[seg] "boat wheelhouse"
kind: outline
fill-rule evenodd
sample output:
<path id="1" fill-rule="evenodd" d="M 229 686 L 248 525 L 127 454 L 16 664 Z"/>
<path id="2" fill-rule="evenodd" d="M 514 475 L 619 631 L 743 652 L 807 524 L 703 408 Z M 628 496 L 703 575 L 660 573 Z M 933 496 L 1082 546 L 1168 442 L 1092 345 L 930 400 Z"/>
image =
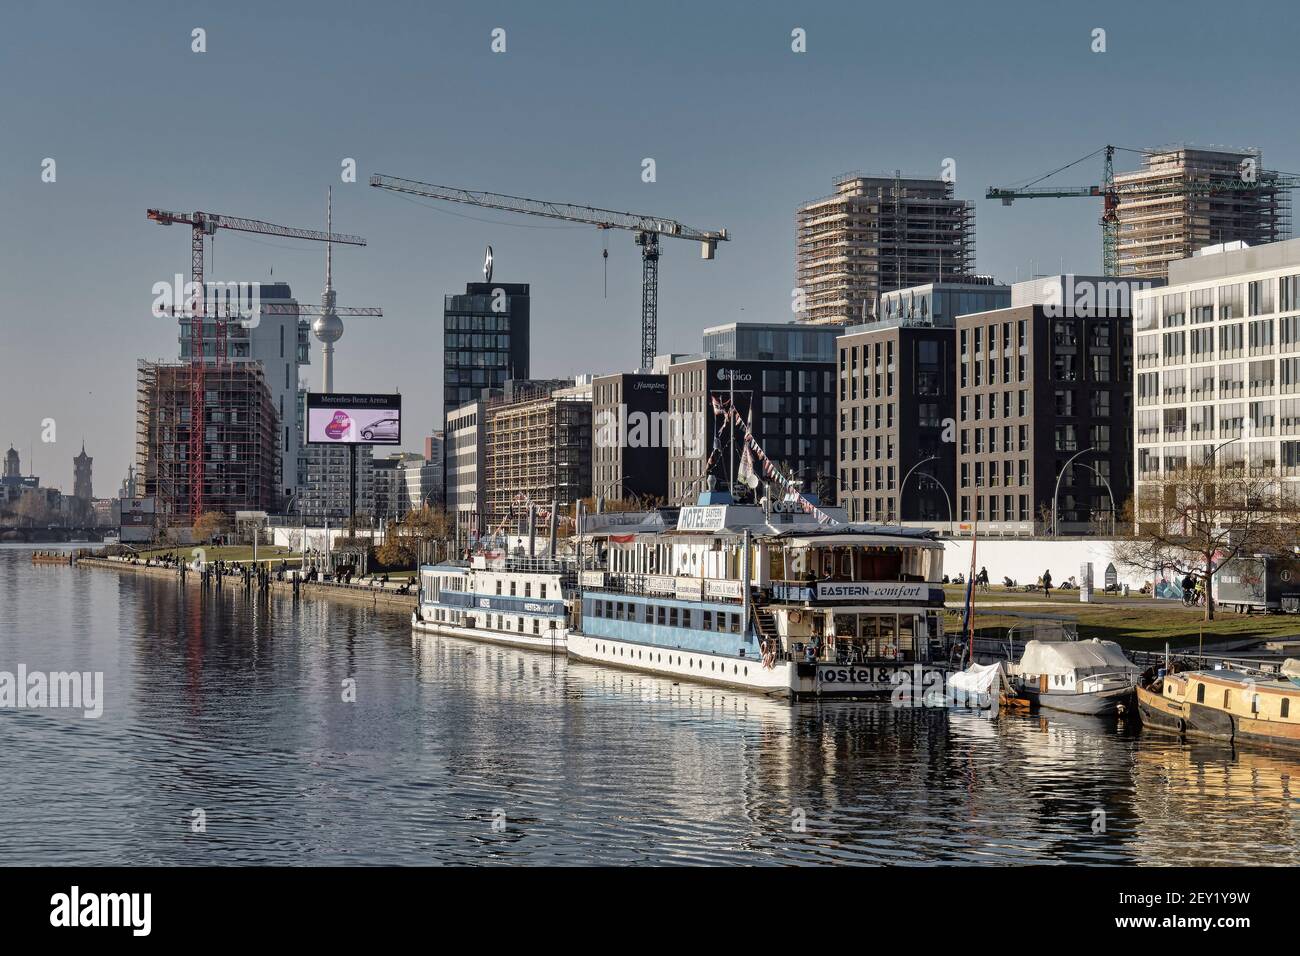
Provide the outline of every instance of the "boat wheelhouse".
<path id="1" fill-rule="evenodd" d="M 570 624 L 569 599 L 576 579 L 573 564 L 548 558 L 497 555 L 475 555 L 472 560 L 421 567 L 419 601 L 411 621 L 416 630 L 501 644 L 564 652 Z"/>
<path id="2" fill-rule="evenodd" d="M 786 696 L 872 696 L 892 694 L 902 682 L 933 681 L 946 657 L 943 635 L 942 545 L 930 531 L 848 523 L 841 509 L 816 507 L 821 519 L 796 502 L 738 506 L 728 494 L 709 491 L 692 507 L 681 508 L 674 528 L 626 515 L 610 526 L 600 514 L 583 524 L 579 547 L 595 552 L 597 570 L 584 570 L 579 576 L 580 608 L 567 644 L 571 657 Z"/>

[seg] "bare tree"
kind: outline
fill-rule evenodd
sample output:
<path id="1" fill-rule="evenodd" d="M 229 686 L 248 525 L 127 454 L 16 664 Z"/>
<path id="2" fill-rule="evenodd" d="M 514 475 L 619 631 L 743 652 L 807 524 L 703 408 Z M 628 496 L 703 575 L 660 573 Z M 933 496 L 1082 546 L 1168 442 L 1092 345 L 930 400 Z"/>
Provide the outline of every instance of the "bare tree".
<path id="1" fill-rule="evenodd" d="M 1296 542 L 1296 496 L 1291 484 L 1280 479 L 1273 468 L 1254 469 L 1241 462 L 1222 464 L 1210 462 L 1166 472 L 1155 478 L 1141 481 L 1132 511 L 1135 536 L 1116 542 L 1112 549 L 1116 561 L 1156 573 L 1200 574 L 1206 590 L 1205 621 L 1213 620 L 1215 611 L 1212 588 L 1215 575 L 1237 555 L 1274 554 L 1290 550 Z"/>

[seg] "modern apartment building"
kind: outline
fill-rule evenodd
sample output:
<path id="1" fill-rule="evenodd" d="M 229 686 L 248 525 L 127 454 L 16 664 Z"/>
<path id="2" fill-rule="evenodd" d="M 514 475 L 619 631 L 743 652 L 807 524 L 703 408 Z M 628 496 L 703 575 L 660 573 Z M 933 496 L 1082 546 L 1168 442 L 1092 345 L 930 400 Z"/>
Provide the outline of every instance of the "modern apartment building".
<path id="1" fill-rule="evenodd" d="M 592 387 L 589 380 L 578 383 L 507 382 L 500 393 L 491 395 L 485 402 L 484 473 L 482 499 L 483 533 L 511 532 L 523 519 L 530 504 L 544 509 L 554 504 L 560 512 L 568 512 L 577 501 L 591 495 L 592 453 Z"/>
<path id="2" fill-rule="evenodd" d="M 443 506 L 444 490 L 444 465 L 441 459 L 430 461 L 415 455 L 412 460 L 404 461 L 400 466 L 402 474 L 403 513 L 428 507 L 437 510 Z"/>
<path id="3" fill-rule="evenodd" d="M 480 508 L 483 497 L 483 482 L 486 472 L 484 465 L 486 418 L 486 404 L 480 398 L 448 412 L 446 416 L 444 460 L 445 480 L 445 505 L 448 512 L 455 520 L 459 540 L 466 540 L 481 533 Z"/>
<path id="4" fill-rule="evenodd" d="M 1114 520 L 1132 491 L 1131 425 L 1133 376 L 1131 311 L 1134 292 L 1154 281 L 1062 275 L 1015 283 L 1009 308 L 962 316 L 957 319 L 957 473 L 959 533 L 969 533 L 977 524 L 980 535 L 1030 535 L 1041 533 L 1083 533 Z"/>
<path id="5" fill-rule="evenodd" d="M 953 328 L 907 327 L 886 324 L 856 328 L 837 339 L 839 432 L 837 441 L 839 500 L 851 520 L 884 523 L 907 521 L 943 522 L 956 517 L 956 468 L 953 423 L 955 418 L 956 344 Z"/>
<path id="6" fill-rule="evenodd" d="M 1140 170 L 1115 175 L 1115 182 L 1120 198 L 1118 215 L 1117 275 L 1124 277 L 1165 277 L 1171 264 L 1191 256 L 1195 250 L 1212 245 L 1242 241 L 1252 246 L 1284 240 L 1290 236 L 1291 193 L 1277 184 L 1277 174 L 1263 170 L 1259 151 L 1219 151 L 1180 147 L 1147 152 Z"/>
<path id="7" fill-rule="evenodd" d="M 836 504 L 835 339 L 840 330 L 834 326 L 816 328 L 801 324 L 732 323 L 704 330 L 705 351 L 702 355 L 680 357 L 667 368 L 669 387 L 669 414 L 680 423 L 684 439 L 669 449 L 668 505 L 694 498 L 705 483 L 707 464 L 717 443 L 717 459 L 711 472 L 721 489 L 728 486 L 741 461 L 743 431 L 727 425 L 712 411 L 712 399 L 730 402 L 752 426 L 754 436 L 770 459 L 785 473 L 826 504 Z M 739 482 L 732 492 L 739 497 L 758 497 Z"/>
<path id="8" fill-rule="evenodd" d="M 1300 477 L 1300 239 L 1249 248 L 1236 244 L 1209 248 L 1169 266 L 1169 284 L 1164 288 L 1137 294 L 1135 330 L 1136 347 L 1135 470 L 1139 500 L 1162 473 L 1212 461 L 1220 467 L 1242 467 L 1287 478 Z"/>
<path id="9" fill-rule="evenodd" d="M 796 216 L 797 236 L 796 288 L 803 293 L 806 306 L 799 321 L 820 324 L 854 325 L 870 320 L 881 293 L 970 274 L 975 264 L 974 202 L 954 198 L 953 183 L 937 178 L 850 174 L 834 179 L 834 194 L 801 206 Z"/>
<path id="10" fill-rule="evenodd" d="M 670 445 L 683 437 L 668 414 L 668 376 L 664 374 L 617 373 L 593 379 L 593 411 L 592 491 L 595 496 L 611 499 L 666 499 Z"/>

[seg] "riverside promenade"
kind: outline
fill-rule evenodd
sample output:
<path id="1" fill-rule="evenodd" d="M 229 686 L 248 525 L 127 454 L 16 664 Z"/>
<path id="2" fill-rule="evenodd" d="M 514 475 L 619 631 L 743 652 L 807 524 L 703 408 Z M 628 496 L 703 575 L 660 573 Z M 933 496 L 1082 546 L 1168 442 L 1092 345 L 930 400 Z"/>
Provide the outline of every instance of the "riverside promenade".
<path id="1" fill-rule="evenodd" d="M 295 582 L 287 580 L 282 581 L 272 578 L 269 583 L 270 589 L 277 592 L 317 598 L 325 598 L 409 612 L 414 610 L 418 603 L 418 592 L 401 593 L 397 584 L 363 583 L 345 584 L 334 582 L 310 581 Z M 95 568 L 182 580 L 189 585 L 200 586 L 203 579 L 199 572 L 189 570 L 182 576 L 174 566 L 151 565 L 119 558 L 82 557 L 76 561 L 76 566 Z M 232 576 L 223 580 L 222 587 L 243 588 L 242 579 Z"/>

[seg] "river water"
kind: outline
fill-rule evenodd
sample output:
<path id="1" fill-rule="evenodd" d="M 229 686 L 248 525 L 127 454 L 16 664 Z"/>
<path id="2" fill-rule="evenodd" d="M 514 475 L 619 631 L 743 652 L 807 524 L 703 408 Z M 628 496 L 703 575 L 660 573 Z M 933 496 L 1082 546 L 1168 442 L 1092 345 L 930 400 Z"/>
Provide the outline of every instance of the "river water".
<path id="1" fill-rule="evenodd" d="M 1174 740 L 1073 716 L 988 719 L 969 714 L 864 703 L 781 704 L 761 697 L 570 662 L 562 657 L 413 634 L 403 613 L 326 600 L 249 597 L 235 587 L 215 595 L 165 579 L 98 569 L 30 565 L 30 548 L 0 545 L 0 670 L 103 672 L 103 715 L 89 720 L 78 710 L 0 709 L 0 827 L 6 834 L 0 864 L 378 864 L 877 863 L 1300 864 L 1300 758 Z"/>

